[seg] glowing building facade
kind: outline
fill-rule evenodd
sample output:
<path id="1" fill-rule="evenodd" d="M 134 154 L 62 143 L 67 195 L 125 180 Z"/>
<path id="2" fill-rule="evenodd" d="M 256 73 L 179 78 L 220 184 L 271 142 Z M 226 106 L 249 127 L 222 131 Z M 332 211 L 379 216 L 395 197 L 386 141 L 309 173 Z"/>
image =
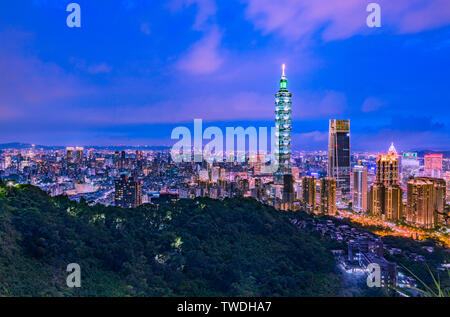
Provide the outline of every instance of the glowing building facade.
<path id="1" fill-rule="evenodd" d="M 334 216 L 336 213 L 336 180 L 333 178 L 327 177 L 320 179 L 320 209 L 322 213 Z"/>
<path id="2" fill-rule="evenodd" d="M 424 158 L 424 176 L 428 177 L 441 178 L 442 176 L 442 170 L 443 154 L 426 154 Z"/>
<path id="3" fill-rule="evenodd" d="M 83 154 L 84 148 L 82 147 L 76 147 L 76 163 L 78 164 L 82 164 L 83 160 Z"/>
<path id="4" fill-rule="evenodd" d="M 131 178 L 126 174 L 122 174 L 120 178 L 115 180 L 115 191 L 114 195 L 115 199 L 115 206 L 123 208 L 134 208 L 140 206 L 142 203 L 141 182 L 132 177 Z"/>
<path id="5" fill-rule="evenodd" d="M 74 148 L 72 147 L 68 147 L 66 148 L 66 152 L 67 162 L 69 163 L 73 163 L 75 162 L 74 157 Z"/>
<path id="6" fill-rule="evenodd" d="M 292 104 L 292 95 L 287 88 L 287 78 L 285 75 L 285 65 L 283 65 L 283 70 L 279 89 L 275 96 L 275 133 L 276 141 L 275 158 L 278 164 L 278 167 L 274 174 L 274 183 L 277 185 L 283 185 L 283 202 L 288 203 L 292 202 L 294 194 L 293 189 L 293 182 L 290 159 L 291 161 L 291 142 L 292 120 L 292 112 L 291 108 Z"/>
<path id="7" fill-rule="evenodd" d="M 399 163 L 397 151 L 392 143 L 388 151 L 387 155 L 380 155 L 376 162 L 376 177 L 377 183 L 380 183 L 386 186 L 391 185 L 399 185 Z"/>
<path id="8" fill-rule="evenodd" d="M 305 206 L 311 208 L 313 212 L 316 206 L 315 196 L 316 198 L 316 181 L 314 177 L 308 176 L 306 176 L 302 178 L 302 199 Z"/>
<path id="9" fill-rule="evenodd" d="M 330 120 L 329 125 L 328 161 L 328 177 L 336 178 L 337 190 L 344 196 L 350 194 L 350 120 Z"/>
<path id="10" fill-rule="evenodd" d="M 445 181 L 441 179 L 425 177 L 413 178 L 408 182 L 407 193 L 407 212 L 406 219 L 409 224 L 429 229 L 432 229 L 438 223 L 443 223 L 444 220 L 442 214 L 444 209 L 445 191 Z"/>
<path id="11" fill-rule="evenodd" d="M 450 171 L 447 171 L 446 174 L 446 179 L 445 177 L 446 183 L 446 199 L 447 203 L 449 203 L 450 205 Z"/>
<path id="12" fill-rule="evenodd" d="M 399 184 L 399 161 L 397 151 L 392 143 L 386 155 L 380 155 L 377 160 L 376 165 L 376 183 L 371 188 L 369 194 L 369 204 L 368 208 L 371 213 L 378 215 L 387 220 L 401 220 L 403 216 L 402 190 Z"/>
<path id="13" fill-rule="evenodd" d="M 355 165 L 353 169 L 353 210 L 360 212 L 365 212 L 367 209 L 367 167 L 359 165 Z"/>

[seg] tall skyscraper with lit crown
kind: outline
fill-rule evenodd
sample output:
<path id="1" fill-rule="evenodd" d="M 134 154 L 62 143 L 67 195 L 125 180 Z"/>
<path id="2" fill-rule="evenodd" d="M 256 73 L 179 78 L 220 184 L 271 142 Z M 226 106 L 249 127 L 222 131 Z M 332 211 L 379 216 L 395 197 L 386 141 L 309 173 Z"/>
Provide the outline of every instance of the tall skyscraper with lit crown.
<path id="1" fill-rule="evenodd" d="M 398 155 L 393 143 L 392 142 L 387 154 L 383 154 L 379 156 L 376 162 L 376 183 L 370 188 L 369 195 L 369 207 L 370 212 L 383 218 L 390 221 L 402 220 L 403 216 L 402 189 L 399 185 L 399 164 Z"/>
<path id="2" fill-rule="evenodd" d="M 350 193 L 350 120 L 336 120 L 334 119 L 329 121 L 329 132 L 328 155 L 328 176 L 336 179 L 337 185 L 337 189 L 344 197 Z"/>
<path id="3" fill-rule="evenodd" d="M 283 202 L 293 202 L 293 184 L 290 160 L 291 160 L 291 142 L 292 120 L 292 111 L 291 109 L 292 103 L 291 99 L 292 95 L 287 88 L 287 78 L 285 74 L 285 66 L 283 63 L 282 72 L 282 76 L 280 80 L 280 87 L 275 96 L 275 135 L 276 139 L 275 158 L 278 164 L 278 168 L 274 172 L 274 183 L 278 185 L 283 185 Z"/>
<path id="4" fill-rule="evenodd" d="M 391 185 L 399 185 L 399 162 L 398 155 L 393 143 L 391 145 L 386 155 L 380 155 L 376 162 L 377 167 L 376 170 L 376 182 L 386 186 Z"/>

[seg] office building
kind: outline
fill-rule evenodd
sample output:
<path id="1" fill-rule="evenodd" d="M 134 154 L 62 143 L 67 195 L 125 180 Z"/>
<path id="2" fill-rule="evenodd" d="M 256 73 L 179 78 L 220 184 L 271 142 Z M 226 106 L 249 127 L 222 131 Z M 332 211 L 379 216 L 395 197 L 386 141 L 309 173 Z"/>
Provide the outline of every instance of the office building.
<path id="1" fill-rule="evenodd" d="M 352 189 L 353 197 L 353 210 L 359 212 L 363 212 L 367 211 L 367 199 L 368 201 L 367 192 L 368 191 L 367 184 L 367 167 L 359 165 L 355 165 L 353 169 L 353 191 Z"/>
<path id="2" fill-rule="evenodd" d="M 328 177 L 336 178 L 337 189 L 343 197 L 350 193 L 350 120 L 330 120 L 329 125 L 328 159 Z"/>

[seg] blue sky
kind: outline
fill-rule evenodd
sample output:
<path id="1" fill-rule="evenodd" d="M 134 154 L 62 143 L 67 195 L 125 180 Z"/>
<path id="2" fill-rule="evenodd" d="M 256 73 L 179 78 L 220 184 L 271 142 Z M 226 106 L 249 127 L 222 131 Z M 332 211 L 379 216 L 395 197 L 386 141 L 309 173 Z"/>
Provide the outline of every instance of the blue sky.
<path id="1" fill-rule="evenodd" d="M 351 119 L 351 141 L 353 150 L 386 150 L 392 140 L 399 150 L 427 149 L 450 150 L 450 78 L 450 5 L 444 0 L 418 0 L 378 1 L 382 10 L 382 27 L 373 29 L 366 26 L 366 5 L 372 1 L 358 0 L 336 1 L 198 0 L 148 1 L 144 0 L 74 1 L 81 5 L 82 28 L 67 28 L 65 7 L 72 1 L 56 0 L 20 0 L 4 2 L 0 15 L 0 142 L 24 142 L 61 145 L 91 145 L 128 144 L 171 145 L 170 135 L 173 128 L 182 125 L 191 126 L 194 118 L 202 118 L 205 126 L 273 126 L 274 99 L 281 71 L 281 64 L 286 62 L 289 87 L 293 94 L 293 148 L 307 150 L 326 149 L 328 118 Z"/>

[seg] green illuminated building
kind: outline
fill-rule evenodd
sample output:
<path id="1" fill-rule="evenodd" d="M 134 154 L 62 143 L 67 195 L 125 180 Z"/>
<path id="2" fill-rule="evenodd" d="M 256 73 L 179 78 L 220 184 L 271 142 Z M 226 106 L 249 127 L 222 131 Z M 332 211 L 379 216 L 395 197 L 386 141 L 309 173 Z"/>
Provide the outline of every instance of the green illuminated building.
<path id="1" fill-rule="evenodd" d="M 274 183 L 278 185 L 284 185 L 283 194 L 283 199 L 285 202 L 289 202 L 293 200 L 293 191 L 291 166 L 290 162 L 291 158 L 291 142 L 292 120 L 292 113 L 291 109 L 292 103 L 292 95 L 287 88 L 287 78 L 285 75 L 285 66 L 283 63 L 283 71 L 280 83 L 280 88 L 275 96 L 275 132 L 276 142 L 275 157 L 278 162 L 278 168 L 274 174 Z"/>

